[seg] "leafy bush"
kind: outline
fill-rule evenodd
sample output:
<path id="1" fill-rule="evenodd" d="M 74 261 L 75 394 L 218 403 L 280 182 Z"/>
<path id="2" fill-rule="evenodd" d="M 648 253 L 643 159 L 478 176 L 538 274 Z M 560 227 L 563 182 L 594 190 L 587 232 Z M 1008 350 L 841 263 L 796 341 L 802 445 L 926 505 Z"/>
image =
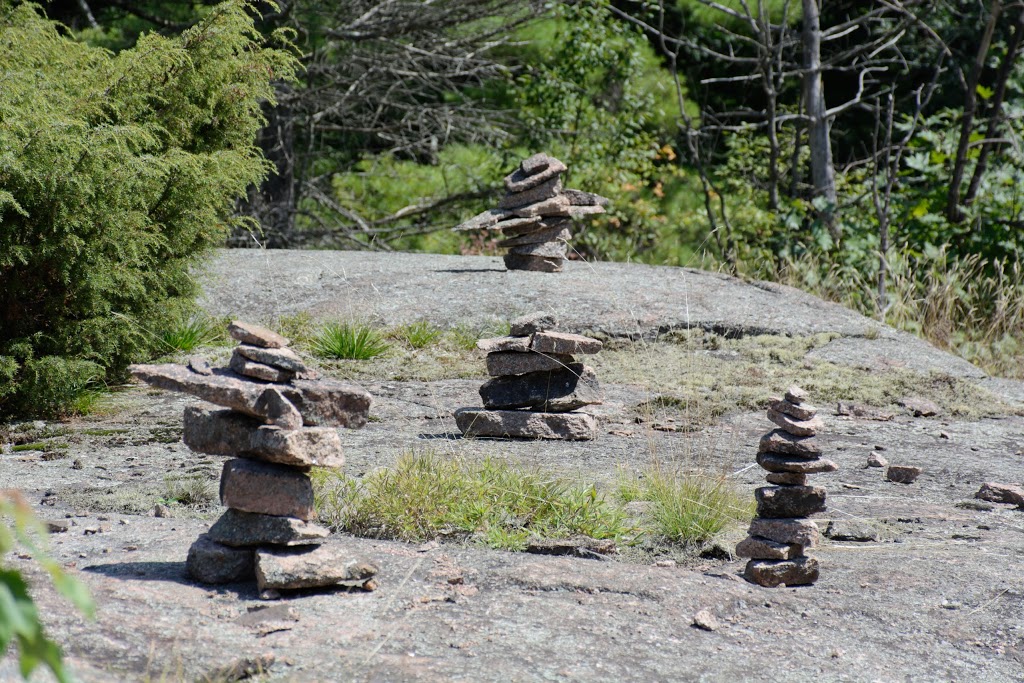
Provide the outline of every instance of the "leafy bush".
<path id="1" fill-rule="evenodd" d="M 326 358 L 364 360 L 377 356 L 388 350 L 389 346 L 384 339 L 382 332 L 367 324 L 355 322 L 341 322 L 339 323 L 329 323 L 323 326 L 311 342 L 312 350 L 318 355 Z"/>
<path id="2" fill-rule="evenodd" d="M 253 142 L 262 121 L 260 102 L 273 99 L 272 80 L 291 78 L 296 64 L 283 35 L 261 38 L 250 15 L 255 3 L 235 0 L 216 6 L 196 25 L 173 39 L 150 33 L 119 55 L 74 41 L 35 6 L 0 0 L 0 63 L 4 64 L 0 111 L 0 317 L 0 414 L 24 412 L 66 413 L 75 397 L 92 382 L 123 378 L 127 365 L 157 350 L 158 340 L 144 330 L 163 329 L 190 308 L 197 287 L 188 272 L 198 256 L 217 244 L 240 219 L 232 217 L 233 203 L 270 168 Z"/>
<path id="3" fill-rule="evenodd" d="M 15 569 L 9 569 L 0 564 L 0 653 L 5 653 L 12 640 L 18 645 L 20 672 L 25 679 L 40 665 L 45 665 L 61 683 L 72 680 L 64 668 L 59 646 L 45 635 L 36 606 L 28 592 L 28 587 L 21 573 Z M 47 534 L 39 521 L 33 516 L 27 504 L 17 492 L 0 490 L 0 559 L 19 545 L 31 552 L 36 562 L 46 570 L 58 591 L 72 602 L 76 608 L 91 617 L 93 613 L 93 604 L 84 587 L 63 572 L 59 564 L 45 554 L 42 542 Z"/>

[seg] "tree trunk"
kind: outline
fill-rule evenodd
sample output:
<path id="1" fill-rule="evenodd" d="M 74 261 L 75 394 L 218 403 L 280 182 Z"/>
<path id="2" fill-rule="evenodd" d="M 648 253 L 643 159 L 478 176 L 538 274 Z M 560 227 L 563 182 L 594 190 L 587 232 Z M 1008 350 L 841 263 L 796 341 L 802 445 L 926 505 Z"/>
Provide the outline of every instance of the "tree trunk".
<path id="1" fill-rule="evenodd" d="M 808 145 L 810 153 L 811 172 L 814 196 L 825 200 L 826 205 L 821 214 L 834 240 L 838 241 L 840 236 L 833 214 L 837 201 L 835 178 L 821 71 L 821 32 L 819 18 L 819 10 L 816 0 L 802 0 L 803 14 L 803 47 L 804 65 L 803 84 L 805 112 L 808 118 Z"/>

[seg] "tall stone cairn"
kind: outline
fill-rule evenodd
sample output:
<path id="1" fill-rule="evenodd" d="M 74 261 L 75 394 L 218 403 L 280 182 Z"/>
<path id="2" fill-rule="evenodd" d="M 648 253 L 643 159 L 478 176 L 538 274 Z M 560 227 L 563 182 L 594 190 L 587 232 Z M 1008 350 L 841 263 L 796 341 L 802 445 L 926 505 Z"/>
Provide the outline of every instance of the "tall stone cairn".
<path id="1" fill-rule="evenodd" d="M 820 532 L 812 520 L 806 519 L 809 515 L 825 510 L 826 491 L 823 487 L 807 485 L 807 475 L 836 471 L 837 464 L 821 457 L 822 447 L 815 434 L 824 426 L 815 407 L 805 402 L 806 392 L 796 386 L 790 386 L 783 399 L 773 398 L 767 413 L 768 417 L 778 428 L 764 435 L 760 440 L 757 463 L 769 473 L 766 478 L 769 485 L 755 490 L 757 511 L 748 531 L 749 536 L 736 546 L 736 555 L 749 558 L 744 574 L 747 580 L 765 587 L 811 585 L 819 578 L 819 565 L 816 558 L 806 555 L 805 550 L 816 545 Z"/>
<path id="2" fill-rule="evenodd" d="M 509 249 L 503 261 L 509 270 L 526 270 L 558 273 L 563 268 L 574 219 L 604 212 L 609 200 L 596 194 L 563 188 L 561 176 L 568 169 L 564 163 L 546 154 L 540 153 L 523 160 L 516 170 L 504 178 L 504 185 L 507 192 L 496 208 L 485 211 L 457 226 L 454 230 L 500 230 L 505 238 L 498 243 L 499 247 Z"/>
<path id="3" fill-rule="evenodd" d="M 576 361 L 576 354 L 595 354 L 602 348 L 601 341 L 580 335 L 556 332 L 557 321 L 551 314 L 539 313 L 518 318 L 511 323 L 510 336 L 478 340 L 477 347 L 487 352 L 486 362 L 488 373 L 492 378 L 483 384 L 479 391 L 485 408 L 461 408 L 455 411 L 456 425 L 465 436 L 475 436 L 575 440 L 590 440 L 596 437 L 597 423 L 592 415 L 578 411 L 580 407 L 602 403 L 603 397 L 594 369 Z"/>
<path id="4" fill-rule="evenodd" d="M 288 339 L 262 327 L 236 321 L 229 325 L 230 335 L 241 343 L 234 349 L 228 368 L 211 368 L 205 361 L 193 360 L 187 365 L 132 365 L 133 376 L 155 387 L 186 393 L 216 405 L 188 406 L 184 413 L 184 442 L 194 453 L 228 456 L 221 473 L 220 500 L 228 509 L 188 550 L 186 565 L 189 575 L 199 583 L 218 584 L 256 579 L 260 593 L 270 595 L 280 590 L 341 585 L 370 587 L 377 568 L 332 545 L 322 545 L 330 531 L 316 524 L 312 485 L 308 474 L 311 467 L 343 468 L 344 459 L 337 427 L 359 428 L 366 424 L 372 397 L 362 388 L 330 379 L 319 379 L 288 346 Z"/>

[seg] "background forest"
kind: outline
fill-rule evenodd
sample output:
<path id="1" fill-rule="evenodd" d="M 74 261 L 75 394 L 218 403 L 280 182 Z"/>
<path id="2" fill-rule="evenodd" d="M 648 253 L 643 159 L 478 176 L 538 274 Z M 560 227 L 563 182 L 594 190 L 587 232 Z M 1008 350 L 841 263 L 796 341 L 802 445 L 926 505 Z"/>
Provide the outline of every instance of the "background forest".
<path id="1" fill-rule="evenodd" d="M 1024 3 L 995 0 L 835 0 L 722 0 L 536 2 L 531 0 L 357 0 L 335 3 L 289 0 L 279 3 L 234 3 L 251 19 L 245 45 L 226 48 L 248 85 L 197 93 L 194 106 L 209 112 L 179 121 L 188 153 L 209 153 L 220 144 L 237 150 L 239 167 L 209 188 L 190 186 L 188 197 L 215 192 L 223 219 L 212 233 L 191 232 L 173 251 L 176 262 L 212 246 L 413 250 L 452 253 L 496 253 L 487 236 L 451 232 L 450 227 L 496 202 L 503 177 L 524 156 L 544 150 L 569 164 L 568 184 L 612 198 L 610 213 L 577 225 L 576 257 L 710 268 L 797 286 L 928 338 L 997 374 L 1024 377 L 1024 279 L 1021 268 L 1024 173 L 1024 60 L 1020 59 Z M 64 26 L 41 52 L 58 51 L 68 79 L 85 60 L 120 60 L 129 81 L 137 72 L 128 59 L 147 59 L 157 41 L 184 41 L 225 7 L 198 1 L 61 0 L 40 5 L 46 16 Z M 30 326 L 0 337 L 0 371 L 21 384 L 45 354 L 67 355 L 68 343 L 44 341 Z M 111 349 L 87 348 L 78 355 L 93 364 L 73 375 L 83 382 L 117 378 L 131 357 L 143 356 L 147 342 L 143 337 Z M 191 292 L 186 283 L 156 278 L 181 311 Z M 0 223 L 24 220 L 7 204 L 0 186 Z M 182 214 L 148 219 L 166 230 L 191 217 Z M 225 135 L 255 132 L 258 149 Z M 103 306 L 89 310 L 94 322 L 111 318 Z M 241 109 L 227 118 L 216 109 L 226 102 Z M 161 102 L 173 103 L 183 92 L 169 87 Z M 0 161 L 0 179 L 10 180 L 10 162 Z M 17 29 L 6 9 L 8 36 Z M 18 340 L 35 339 L 21 352 Z"/>

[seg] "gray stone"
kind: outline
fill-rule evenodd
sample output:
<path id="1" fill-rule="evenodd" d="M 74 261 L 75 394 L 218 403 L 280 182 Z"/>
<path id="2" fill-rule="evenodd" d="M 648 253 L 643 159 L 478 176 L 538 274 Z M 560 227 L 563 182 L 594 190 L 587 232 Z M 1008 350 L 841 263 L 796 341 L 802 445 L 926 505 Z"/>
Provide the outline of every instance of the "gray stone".
<path id="1" fill-rule="evenodd" d="M 816 558 L 810 557 L 802 557 L 797 559 L 777 561 L 767 560 L 750 560 L 745 567 L 744 578 L 763 587 L 794 586 L 813 584 L 819 577 L 819 564 Z"/>
<path id="2" fill-rule="evenodd" d="M 266 328 L 257 325 L 235 320 L 230 323 L 228 327 L 229 334 L 235 339 L 242 343 L 267 348 L 283 348 L 289 344 L 289 340 L 281 335 Z"/>
<path id="3" fill-rule="evenodd" d="M 940 409 L 935 403 L 929 400 L 917 397 L 907 397 L 900 399 L 899 404 L 910 412 L 914 417 L 931 417 L 937 415 Z"/>
<path id="4" fill-rule="evenodd" d="M 775 423 L 784 431 L 795 436 L 814 436 L 824 425 L 820 418 L 816 417 L 810 420 L 797 420 L 785 414 L 769 408 L 767 412 L 768 419 Z"/>
<path id="5" fill-rule="evenodd" d="M 577 220 L 590 215 L 600 214 L 605 213 L 605 209 L 600 206 L 571 206 L 568 208 L 567 215 L 571 218 Z"/>
<path id="6" fill-rule="evenodd" d="M 235 509 L 228 509 L 210 528 L 206 535 L 213 541 L 228 546 L 250 546 L 266 544 L 289 546 L 320 544 L 329 534 L 329 530 L 313 523 L 290 517 L 276 516 L 247 512 Z"/>
<path id="7" fill-rule="evenodd" d="M 313 491 L 309 477 L 301 471 L 290 467 L 246 459 L 232 459 L 224 464 L 220 484 L 220 498 L 223 505 L 242 511 L 270 515 L 293 517 L 306 521 L 315 517 Z"/>
<path id="8" fill-rule="evenodd" d="M 186 562 L 186 570 L 189 576 L 196 581 L 206 584 L 220 584 L 251 580 L 255 577 L 254 560 L 254 551 L 250 548 L 236 548 L 217 543 L 204 534 L 197 539 L 188 550 Z"/>
<path id="9" fill-rule="evenodd" d="M 832 472 L 838 469 L 838 465 L 829 459 L 817 459 L 809 460 L 798 457 L 788 457 L 782 454 L 768 453 L 758 453 L 756 463 L 769 472 L 790 472 L 804 474 L 811 474 Z"/>
<path id="10" fill-rule="evenodd" d="M 986 482 L 980 487 L 979 491 L 975 494 L 975 498 L 991 502 L 1010 504 L 1014 504 L 1024 508 L 1024 487 L 1013 484 L 1004 484 L 993 482 Z"/>
<path id="11" fill-rule="evenodd" d="M 766 481 L 771 484 L 795 486 L 805 486 L 808 478 L 806 474 L 790 472 L 771 472 L 766 477 Z"/>
<path id="12" fill-rule="evenodd" d="M 755 559 L 776 560 L 786 560 L 802 556 L 804 551 L 803 546 L 797 544 L 779 543 L 766 538 L 755 536 L 748 536 L 736 546 L 735 554 L 740 557 Z"/>
<path id="13" fill-rule="evenodd" d="M 536 216 L 524 218 L 515 216 L 510 214 L 511 217 L 501 221 L 493 226 L 494 230 L 500 230 L 504 236 L 509 237 L 531 233 L 551 226 L 545 226 L 545 219 L 540 216 Z M 565 219 L 557 219 L 561 222 Z"/>
<path id="14" fill-rule="evenodd" d="M 594 417 L 588 414 L 576 412 L 562 413 L 545 413 L 516 410 L 508 411 L 491 411 L 472 408 L 459 408 L 455 413 L 456 425 L 465 436 L 540 439 L 591 440 L 597 437 L 597 423 Z"/>
<path id="15" fill-rule="evenodd" d="M 481 339 L 476 342 L 477 348 L 488 353 L 507 352 L 517 352 L 524 353 L 530 351 L 530 344 L 531 338 L 528 336 L 510 336 L 504 337 Z"/>
<path id="16" fill-rule="evenodd" d="M 558 556 L 567 555 L 590 559 L 605 559 L 604 556 L 617 554 L 617 547 L 615 541 L 611 539 L 597 539 L 583 535 L 577 535 L 570 538 L 532 538 L 527 541 L 525 552 L 533 554 L 554 555 Z"/>
<path id="17" fill-rule="evenodd" d="M 759 452 L 791 455 L 807 459 L 815 459 L 820 457 L 822 453 L 822 445 L 818 439 L 810 437 L 798 437 L 787 433 L 779 428 L 761 437 L 759 444 Z"/>
<path id="18" fill-rule="evenodd" d="M 751 521 L 748 531 L 749 536 L 758 536 L 782 544 L 793 544 L 805 547 L 812 547 L 816 545 L 819 537 L 819 529 L 813 521 L 802 518 L 756 518 Z"/>
<path id="19" fill-rule="evenodd" d="M 825 510 L 826 491 L 823 487 L 815 486 L 770 486 L 757 488 L 754 493 L 757 501 L 757 516 L 764 518 L 789 518 L 804 517 Z"/>
<path id="20" fill-rule="evenodd" d="M 572 237 L 571 231 L 567 228 L 560 226 L 546 227 L 511 238 L 499 241 L 496 246 L 500 248 L 509 248 L 535 245 L 550 242 L 567 243 Z M 517 251 L 514 253 L 526 253 Z"/>
<path id="21" fill-rule="evenodd" d="M 600 206 L 604 207 L 608 206 L 609 202 L 607 198 L 596 194 L 575 189 L 570 189 L 566 188 L 563 192 L 573 206 Z"/>
<path id="22" fill-rule="evenodd" d="M 295 379 L 288 385 L 269 386 L 263 383 L 252 381 L 229 371 L 217 370 L 213 376 L 198 375 L 179 365 L 164 364 L 160 365 L 133 365 L 128 369 L 137 378 L 155 387 L 189 394 L 206 401 L 275 423 L 287 428 L 285 417 L 290 414 L 280 402 L 281 397 L 297 410 L 305 424 L 313 426 L 339 426 L 358 428 L 365 425 L 372 399 L 361 387 L 330 379 L 310 380 Z"/>
<path id="23" fill-rule="evenodd" d="M 556 196 L 531 204 L 519 207 L 512 210 L 515 215 L 524 218 L 539 216 L 568 216 L 571 214 L 569 201 L 563 196 Z"/>
<path id="24" fill-rule="evenodd" d="M 487 355 L 486 362 L 488 374 L 493 377 L 497 377 L 555 370 L 566 368 L 576 360 L 573 356 L 561 354 L 541 354 L 533 352 L 524 353 L 520 352 L 498 352 Z"/>
<path id="25" fill-rule="evenodd" d="M 894 483 L 909 484 L 913 483 L 922 472 L 921 467 L 901 465 L 890 465 L 886 472 L 886 478 Z"/>
<path id="26" fill-rule="evenodd" d="M 564 242 L 544 242 L 513 247 L 509 249 L 509 253 L 519 255 L 524 255 L 545 258 L 564 258 L 567 251 L 567 244 Z"/>
<path id="27" fill-rule="evenodd" d="M 284 397 L 282 393 L 275 387 L 267 387 L 258 397 L 253 405 L 254 410 L 261 415 L 265 415 L 269 422 L 284 429 L 292 430 L 301 428 L 304 421 L 303 417 L 297 407 Z"/>
<path id="28" fill-rule="evenodd" d="M 561 272 L 564 264 L 564 259 L 534 256 L 520 254 L 510 253 L 503 256 L 503 260 L 505 265 L 508 270 L 515 270 L 545 272 Z"/>
<path id="29" fill-rule="evenodd" d="M 867 459 L 867 466 L 870 467 L 882 468 L 886 467 L 888 463 L 887 459 L 880 455 L 876 453 L 870 453 Z"/>
<path id="30" fill-rule="evenodd" d="M 489 209 L 468 219 L 454 228 L 453 230 L 458 231 L 485 229 L 495 226 L 498 222 L 513 215 L 510 211 L 499 209 Z"/>
<path id="31" fill-rule="evenodd" d="M 201 375 L 208 376 L 212 375 L 213 371 L 208 361 L 205 359 L 198 357 L 193 357 L 188 360 L 187 366 L 191 371 Z"/>
<path id="32" fill-rule="evenodd" d="M 787 400 L 781 399 L 773 399 L 769 405 L 772 409 L 791 417 L 800 421 L 812 420 L 817 415 L 817 408 L 811 404 L 805 403 L 795 404 Z"/>
<path id="33" fill-rule="evenodd" d="M 604 345 L 601 341 L 582 335 L 547 331 L 534 334 L 531 341 L 530 348 L 538 353 L 575 354 L 594 354 L 599 352 Z"/>
<path id="34" fill-rule="evenodd" d="M 503 410 L 525 408 L 546 412 L 566 412 L 588 405 L 601 403 L 603 398 L 599 383 L 593 369 L 580 363 L 573 363 L 559 370 L 493 378 L 482 385 L 479 390 L 485 408 Z"/>
<path id="35" fill-rule="evenodd" d="M 856 519 L 837 519 L 829 522 L 822 534 L 833 540 L 849 542 L 877 542 L 880 538 L 878 529 L 868 521 Z"/>
<path id="36" fill-rule="evenodd" d="M 561 178 L 556 176 L 542 183 L 522 192 L 509 193 L 499 201 L 498 208 L 503 209 L 513 209 L 554 197 L 558 196 L 562 190 Z"/>
<path id="37" fill-rule="evenodd" d="M 214 455 L 238 456 L 302 468 L 313 467 L 340 468 L 344 466 L 344 457 L 340 438 L 335 428 L 308 428 L 289 430 L 262 424 L 253 418 L 228 410 L 211 410 L 197 406 L 188 406 L 184 410 L 183 440 L 188 447 L 196 452 Z"/>
<path id="38" fill-rule="evenodd" d="M 295 373 L 253 361 L 238 353 L 237 348 L 232 354 L 229 363 L 229 369 L 241 375 L 269 382 L 280 383 L 288 382 L 295 377 Z"/>
<path id="39" fill-rule="evenodd" d="M 286 348 L 274 349 L 242 344 L 237 347 L 234 351 L 253 361 L 296 373 L 307 371 L 307 367 L 298 355 Z"/>
<path id="40" fill-rule="evenodd" d="M 792 385 L 785 391 L 784 399 L 794 404 L 801 404 L 807 399 L 807 391 L 796 385 Z"/>
<path id="41" fill-rule="evenodd" d="M 507 192 L 522 192 L 545 182 L 565 172 L 568 168 L 559 160 L 544 154 L 534 155 L 523 162 L 518 169 L 504 178 L 504 184 Z"/>
<path id="42" fill-rule="evenodd" d="M 335 586 L 341 585 L 345 586 L 362 587 L 379 572 L 375 566 L 364 560 L 354 558 L 342 548 L 330 544 L 311 547 L 287 549 L 262 548 L 256 551 L 256 573 L 257 587 L 260 592 L 268 589 L 281 590 Z"/>
<path id="43" fill-rule="evenodd" d="M 558 324 L 557 318 L 553 314 L 544 312 L 539 312 L 521 316 L 511 321 L 510 326 L 510 336 L 527 336 L 539 332 L 544 332 L 555 328 Z"/>
<path id="44" fill-rule="evenodd" d="M 712 632 L 719 629 L 720 625 L 716 617 L 712 613 L 707 610 L 700 610 L 694 615 L 692 623 L 693 626 L 701 630 Z"/>

